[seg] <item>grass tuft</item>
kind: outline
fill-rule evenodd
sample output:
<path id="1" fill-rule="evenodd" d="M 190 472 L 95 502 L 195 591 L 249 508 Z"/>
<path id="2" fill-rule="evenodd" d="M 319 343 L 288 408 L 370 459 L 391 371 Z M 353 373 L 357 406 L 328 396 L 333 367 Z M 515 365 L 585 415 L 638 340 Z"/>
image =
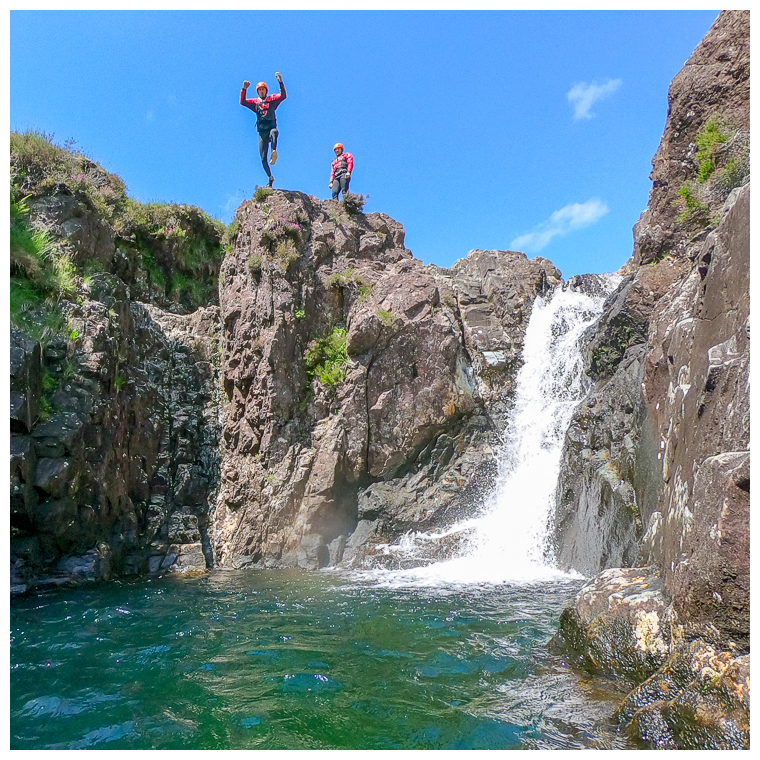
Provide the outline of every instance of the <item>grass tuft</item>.
<path id="1" fill-rule="evenodd" d="M 310 341 L 304 355 L 304 362 L 307 373 L 310 378 L 316 377 L 324 386 L 333 387 L 342 382 L 345 377 L 348 360 L 346 340 L 347 332 L 345 328 L 335 327 L 330 333 Z"/>

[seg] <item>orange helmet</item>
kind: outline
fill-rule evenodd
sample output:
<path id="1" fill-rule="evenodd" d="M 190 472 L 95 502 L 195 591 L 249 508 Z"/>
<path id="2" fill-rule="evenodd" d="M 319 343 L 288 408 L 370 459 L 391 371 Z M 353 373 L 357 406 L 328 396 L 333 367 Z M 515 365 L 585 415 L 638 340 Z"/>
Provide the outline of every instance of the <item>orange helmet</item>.
<path id="1" fill-rule="evenodd" d="M 341 150 L 341 152 L 344 148 L 343 144 L 339 142 L 333 146 L 333 150 L 340 148 Z"/>
<path id="2" fill-rule="evenodd" d="M 266 83 L 262 81 L 256 85 L 256 90 L 258 90 L 263 87 L 268 93 L 268 87 Z"/>

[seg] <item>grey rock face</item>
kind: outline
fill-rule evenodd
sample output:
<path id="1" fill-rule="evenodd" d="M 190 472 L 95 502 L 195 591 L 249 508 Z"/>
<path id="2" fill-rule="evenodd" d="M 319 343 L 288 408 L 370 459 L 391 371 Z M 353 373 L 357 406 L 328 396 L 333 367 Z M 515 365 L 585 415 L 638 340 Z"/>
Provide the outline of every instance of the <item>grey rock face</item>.
<path id="1" fill-rule="evenodd" d="M 42 390 L 42 374 L 41 353 L 39 343 L 30 339 L 19 330 L 12 327 L 10 337 L 10 408 L 11 430 L 16 433 L 28 433 L 39 415 L 39 401 Z"/>
<path id="2" fill-rule="evenodd" d="M 648 338 L 654 306 L 687 271 L 688 263 L 670 258 L 653 265 L 640 267 L 634 275 L 628 275 L 606 301 L 602 316 L 584 338 L 587 372 L 596 382 L 586 401 L 576 411 L 567 434 L 556 498 L 555 531 L 555 555 L 560 566 L 589 574 L 611 567 L 637 565 L 642 535 L 657 505 L 661 483 L 661 467 L 656 426 L 642 391 Z"/>
<path id="3" fill-rule="evenodd" d="M 299 565 L 312 568 L 337 563 L 363 563 L 375 545 L 409 530 L 452 521 L 477 505 L 480 491 L 494 477 L 493 451 L 499 432 L 492 416 L 500 412 L 517 366 L 522 337 L 533 298 L 559 280 L 559 272 L 546 260 L 529 261 L 520 253 L 474 251 L 449 271 L 422 265 L 403 246 L 403 228 L 384 214 L 348 215 L 338 203 L 318 201 L 299 193 L 276 191 L 261 203 L 248 202 L 238 210 L 239 231 L 235 248 L 223 263 L 220 299 L 225 332 L 224 383 L 227 400 L 224 417 L 225 453 L 217 512 L 216 557 L 222 565 Z M 345 329 L 345 378 L 333 384 L 308 375 L 303 356 L 336 328 Z"/>
<path id="4" fill-rule="evenodd" d="M 747 637 L 749 632 L 749 294 L 747 273 L 749 269 L 749 189 L 746 185 L 719 228 L 706 239 L 691 274 L 660 301 L 656 311 L 643 388 L 659 432 L 664 484 L 657 509 L 662 513 L 661 529 L 652 536 L 652 552 L 661 561 L 666 582 L 681 620 L 709 622 L 734 636 Z"/>
<path id="5" fill-rule="evenodd" d="M 561 567 L 589 574 L 611 567 L 628 567 L 637 563 L 642 530 L 656 504 L 659 481 L 659 462 L 650 455 L 656 444 L 651 426 L 647 427 L 646 409 L 641 400 L 645 347 L 641 345 L 627 352 L 616 373 L 603 388 L 592 393 L 575 413 L 566 439 L 557 491 L 557 508 L 555 518 L 555 559 Z"/>
<path id="6" fill-rule="evenodd" d="M 151 556 L 161 559 L 157 570 L 204 569 L 212 562 L 209 517 L 219 476 L 218 340 L 219 324 L 218 306 L 180 317 L 132 300 L 123 281 L 116 274 L 95 274 L 77 303 L 64 302 L 68 338 L 59 332 L 44 347 L 15 328 L 11 332 L 11 540 L 12 585 L 18 593 L 46 582 L 77 581 L 150 571 Z M 83 259 L 110 264 L 114 255 L 113 236 L 92 214 L 78 217 L 80 226 L 68 225 L 67 213 L 82 213 L 80 208 L 63 192 L 58 205 L 47 200 L 39 209 L 57 231 L 77 228 L 68 241 Z M 191 545 L 193 550 L 173 548 Z"/>
<path id="7" fill-rule="evenodd" d="M 724 11 L 671 87 L 671 111 L 655 165 L 650 205 L 635 230 L 635 258 L 625 267 L 628 278 L 607 305 L 604 316 L 588 341 L 588 363 L 597 387 L 576 416 L 567 437 L 556 519 L 558 555 L 562 564 L 592 574 L 616 564 L 650 566 L 645 570 L 610 569 L 595 577 L 563 614 L 559 639 L 583 661 L 597 663 L 635 686 L 621 708 L 620 718 L 631 734 L 659 748 L 736 748 L 748 746 L 749 582 L 749 183 L 732 191 L 717 219 L 701 230 L 675 223 L 670 199 L 693 168 L 694 137 L 711 114 L 723 114 L 748 128 L 748 13 Z M 640 598 L 630 573 L 659 588 L 658 617 L 671 627 L 660 659 L 631 675 L 625 664 L 648 649 L 638 645 L 623 600 Z M 625 584 L 621 591 L 607 582 L 616 578 Z"/>

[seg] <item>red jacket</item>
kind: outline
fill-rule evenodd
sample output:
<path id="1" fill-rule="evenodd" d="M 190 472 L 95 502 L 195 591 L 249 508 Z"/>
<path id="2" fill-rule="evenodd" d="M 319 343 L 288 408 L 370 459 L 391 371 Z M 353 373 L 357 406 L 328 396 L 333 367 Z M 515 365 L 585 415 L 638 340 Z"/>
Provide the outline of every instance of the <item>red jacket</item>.
<path id="1" fill-rule="evenodd" d="M 287 96 L 284 84 L 279 82 L 280 90 L 279 94 L 268 95 L 263 101 L 259 98 L 251 99 L 246 98 L 247 91 L 246 87 L 241 89 L 240 98 L 240 104 L 252 110 L 257 115 L 257 130 L 262 133 L 272 131 L 277 125 L 275 112 L 278 106 L 285 100 Z"/>
<path id="2" fill-rule="evenodd" d="M 354 164 L 354 159 L 352 154 L 344 151 L 331 163 L 331 173 L 329 182 L 332 183 L 336 176 L 339 177 L 346 173 L 352 173 Z"/>

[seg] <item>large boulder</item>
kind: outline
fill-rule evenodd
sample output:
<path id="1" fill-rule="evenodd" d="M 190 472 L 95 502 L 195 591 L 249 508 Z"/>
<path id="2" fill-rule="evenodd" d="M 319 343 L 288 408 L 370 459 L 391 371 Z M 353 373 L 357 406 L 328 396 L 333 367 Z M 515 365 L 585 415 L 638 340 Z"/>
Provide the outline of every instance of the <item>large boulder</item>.
<path id="1" fill-rule="evenodd" d="M 615 569 L 605 571 L 587 583 L 561 617 L 559 630 L 549 647 L 569 657 L 575 665 L 597 676 L 612 677 L 629 692 L 620 707 L 618 716 L 625 733 L 655 749 L 745 749 L 749 743 L 749 657 L 732 641 L 723 637 L 713 628 L 705 626 L 697 636 L 694 629 L 680 625 L 663 593 L 663 579 L 655 568 Z"/>

